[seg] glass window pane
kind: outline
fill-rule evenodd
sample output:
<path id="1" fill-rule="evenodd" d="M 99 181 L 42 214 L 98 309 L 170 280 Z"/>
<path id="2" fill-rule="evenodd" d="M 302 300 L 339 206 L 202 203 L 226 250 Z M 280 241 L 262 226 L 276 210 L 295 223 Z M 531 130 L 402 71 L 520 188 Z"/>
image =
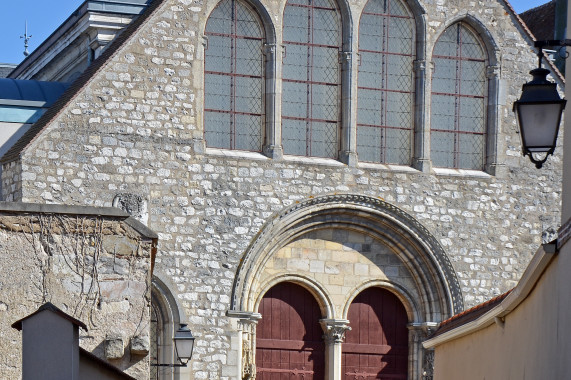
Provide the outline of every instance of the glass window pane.
<path id="1" fill-rule="evenodd" d="M 208 41 L 205 51 L 205 64 L 204 87 L 205 101 L 204 134 L 207 146 L 228 149 L 261 150 L 263 125 L 263 83 L 263 29 L 255 11 L 239 0 L 222 0 L 213 11 L 208 19 L 205 31 Z"/>
<path id="2" fill-rule="evenodd" d="M 309 41 L 308 24 L 310 8 L 293 6 L 289 6 L 285 12 L 283 21 L 287 28 L 284 26 L 283 37 L 284 42 L 308 43 Z"/>
<path id="3" fill-rule="evenodd" d="M 459 137 L 459 149 L 463 154 L 459 158 L 458 168 L 466 169 L 483 170 L 484 144 L 484 135 L 472 134 L 461 134 Z"/>
<path id="4" fill-rule="evenodd" d="M 209 127 L 205 131 L 205 137 L 209 147 L 229 149 L 231 148 L 231 140 L 230 142 L 231 134 L 230 132 L 231 128 L 231 116 L 229 113 L 211 112 L 206 111 L 204 124 Z"/>
<path id="5" fill-rule="evenodd" d="M 357 151 L 361 161 L 403 164 L 409 164 L 412 151 L 412 140 L 408 137 L 412 136 L 413 94 L 414 87 L 412 65 L 414 57 L 414 20 L 404 3 L 399 0 L 369 0 L 364 8 L 359 28 L 359 55 L 357 125 Z"/>
<path id="6" fill-rule="evenodd" d="M 412 98 L 409 93 L 393 92 L 388 92 L 386 98 L 386 118 L 385 125 L 388 126 L 403 128 L 412 129 Z"/>
<path id="7" fill-rule="evenodd" d="M 396 129 L 386 128 L 386 161 L 392 163 L 404 165 L 410 165 L 411 150 L 410 152 L 412 132 L 410 129 Z"/>
<path id="8" fill-rule="evenodd" d="M 235 149 L 253 151 L 258 150 L 262 143 L 261 131 L 259 127 L 259 121 L 257 116 L 253 115 L 235 115 Z"/>
<path id="9" fill-rule="evenodd" d="M 261 84 L 258 78 L 244 77 L 237 77 L 235 81 L 235 111 L 245 113 L 262 114 L 262 91 Z"/>
<path id="10" fill-rule="evenodd" d="M 359 161 L 382 163 L 381 151 L 379 148 L 382 142 L 382 128 L 365 126 L 360 126 L 357 130 L 357 150 Z"/>
<path id="11" fill-rule="evenodd" d="M 286 154 L 303 156 L 306 155 L 307 141 L 307 125 L 306 121 L 288 119 L 284 119 L 282 122 L 282 142 L 285 155 Z"/>
<path id="12" fill-rule="evenodd" d="M 289 117 L 308 118 L 308 91 L 306 83 L 288 82 L 284 81 L 282 94 L 283 98 L 282 107 L 282 117 Z"/>
<path id="13" fill-rule="evenodd" d="M 485 112 L 487 80 L 485 71 L 486 65 L 486 59 L 483 47 L 476 35 L 463 24 L 459 23 L 448 28 L 439 38 L 434 49 L 434 69 L 432 81 L 431 116 L 431 157 L 435 166 L 476 169 L 481 170 L 483 167 L 485 147 L 486 121 Z"/>
<path id="14" fill-rule="evenodd" d="M 322 120 L 337 121 L 339 117 L 338 112 L 338 106 L 336 103 L 338 96 L 338 87 L 329 85 L 320 85 L 314 84 L 312 87 L 312 119 Z"/>
<path id="15" fill-rule="evenodd" d="M 382 92 L 374 90 L 363 89 L 359 89 L 358 94 L 358 124 L 375 125 L 379 126 L 381 123 L 381 98 Z"/>
<path id="16" fill-rule="evenodd" d="M 431 158 L 434 166 L 439 167 L 454 167 L 454 159 L 453 161 L 454 153 L 454 134 L 446 132 L 437 132 L 433 131 L 431 134 Z"/>
<path id="17" fill-rule="evenodd" d="M 284 50 L 282 72 L 282 143 L 286 154 L 319 156 L 335 158 L 337 156 L 338 142 L 340 87 L 339 55 L 341 40 L 340 16 L 336 4 L 330 0 L 319 0 L 304 2 L 297 0 L 289 0 L 285 7 L 283 20 Z"/>
<path id="18" fill-rule="evenodd" d="M 333 158 L 337 156 L 337 131 L 338 127 L 336 123 L 331 123 L 313 122 L 311 130 L 311 156 Z"/>
<path id="19" fill-rule="evenodd" d="M 432 94 L 431 111 L 431 129 L 444 130 L 455 130 L 456 112 L 456 98 L 453 96 Z"/>
<path id="20" fill-rule="evenodd" d="M 483 98 L 477 98 L 461 97 L 459 104 L 459 131 L 484 134 L 485 128 L 483 114 L 484 107 Z"/>

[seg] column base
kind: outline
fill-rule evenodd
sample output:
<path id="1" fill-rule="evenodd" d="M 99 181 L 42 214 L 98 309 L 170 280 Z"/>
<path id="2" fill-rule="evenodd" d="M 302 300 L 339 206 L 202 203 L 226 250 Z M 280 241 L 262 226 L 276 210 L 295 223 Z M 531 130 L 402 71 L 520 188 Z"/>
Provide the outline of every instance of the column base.
<path id="1" fill-rule="evenodd" d="M 339 154 L 339 161 L 343 162 L 344 163 L 350 167 L 356 167 L 358 163 L 358 157 L 356 152 L 348 151 L 340 151 Z"/>
<path id="2" fill-rule="evenodd" d="M 271 159 L 280 160 L 283 158 L 283 150 L 282 146 L 276 145 L 268 145 L 263 147 L 263 154 Z"/>

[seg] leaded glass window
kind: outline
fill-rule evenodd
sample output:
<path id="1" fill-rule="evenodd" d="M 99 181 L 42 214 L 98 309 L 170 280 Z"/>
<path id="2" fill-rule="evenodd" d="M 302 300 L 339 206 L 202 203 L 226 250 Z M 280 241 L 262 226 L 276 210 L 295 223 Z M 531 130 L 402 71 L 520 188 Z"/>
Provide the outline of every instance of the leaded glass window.
<path id="1" fill-rule="evenodd" d="M 338 150 L 340 111 L 340 79 L 339 56 L 341 45 L 340 17 L 337 5 L 333 0 L 288 0 L 284 12 L 283 44 L 284 48 L 283 60 L 282 123 L 282 143 L 285 154 L 336 158 Z"/>
<path id="2" fill-rule="evenodd" d="M 358 109 L 357 114 L 357 151 L 360 161 L 409 165 L 412 152 L 413 118 L 413 74 L 412 70 L 414 50 L 414 20 L 405 5 L 399 0 L 369 0 L 362 13 L 359 29 Z"/>
<path id="3" fill-rule="evenodd" d="M 263 30 L 256 12 L 246 4 L 238 0 L 222 0 L 213 11 L 206 24 L 205 33 L 207 44 L 205 51 L 205 73 L 204 77 L 205 99 L 204 126 L 206 145 L 210 147 L 254 151 L 260 151 L 262 146 L 264 113 L 263 96 L 264 73 L 263 68 Z"/>
<path id="4" fill-rule="evenodd" d="M 431 116 L 431 158 L 434 166 L 482 170 L 484 166 L 486 129 L 486 119 L 485 115 L 487 90 L 486 69 L 486 56 L 481 43 L 476 35 L 461 22 L 446 29 L 435 45 L 433 56 L 434 68 L 432 83 Z"/>

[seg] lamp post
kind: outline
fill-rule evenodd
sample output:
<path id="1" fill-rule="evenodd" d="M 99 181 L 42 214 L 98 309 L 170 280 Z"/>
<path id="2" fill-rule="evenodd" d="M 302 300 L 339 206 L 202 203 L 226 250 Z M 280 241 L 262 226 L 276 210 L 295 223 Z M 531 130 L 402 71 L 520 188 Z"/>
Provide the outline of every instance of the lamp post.
<path id="1" fill-rule="evenodd" d="M 173 338 L 175 349 L 176 357 L 179 363 L 167 364 L 151 364 L 151 366 L 162 367 L 186 367 L 192 356 L 194 344 L 195 339 L 191 331 L 186 324 L 180 324 L 180 328 L 176 331 Z"/>
<path id="2" fill-rule="evenodd" d="M 550 71 L 541 67 L 541 61 L 543 57 L 543 47 L 550 46 L 571 46 L 571 39 L 562 41 L 536 41 L 535 46 L 539 48 L 539 67 L 529 72 L 534 77 L 531 81 L 523 85 L 521 98 L 514 103 L 514 110 L 521 134 L 523 155 L 527 155 L 537 168 L 541 168 L 543 164 L 554 151 L 562 113 L 566 103 L 566 99 L 561 99 L 557 91 L 556 84 L 546 79 Z"/>

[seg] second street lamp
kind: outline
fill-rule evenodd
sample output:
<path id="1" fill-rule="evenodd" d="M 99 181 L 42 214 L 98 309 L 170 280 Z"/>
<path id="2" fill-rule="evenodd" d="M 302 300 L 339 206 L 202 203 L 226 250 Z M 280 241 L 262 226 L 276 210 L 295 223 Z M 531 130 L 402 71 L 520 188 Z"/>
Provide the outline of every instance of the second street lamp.
<path id="1" fill-rule="evenodd" d="M 523 155 L 528 155 L 537 168 L 541 168 L 543 164 L 554 151 L 562 113 L 566 103 L 566 99 L 561 99 L 557 91 L 556 84 L 546 79 L 550 71 L 541 67 L 541 61 L 543 57 L 542 47 L 547 46 L 569 46 L 562 44 L 570 42 L 566 41 L 537 41 L 535 46 L 539 48 L 539 67 L 531 71 L 533 79 L 523 85 L 521 98 L 514 103 L 514 109 L 521 134 Z"/>

